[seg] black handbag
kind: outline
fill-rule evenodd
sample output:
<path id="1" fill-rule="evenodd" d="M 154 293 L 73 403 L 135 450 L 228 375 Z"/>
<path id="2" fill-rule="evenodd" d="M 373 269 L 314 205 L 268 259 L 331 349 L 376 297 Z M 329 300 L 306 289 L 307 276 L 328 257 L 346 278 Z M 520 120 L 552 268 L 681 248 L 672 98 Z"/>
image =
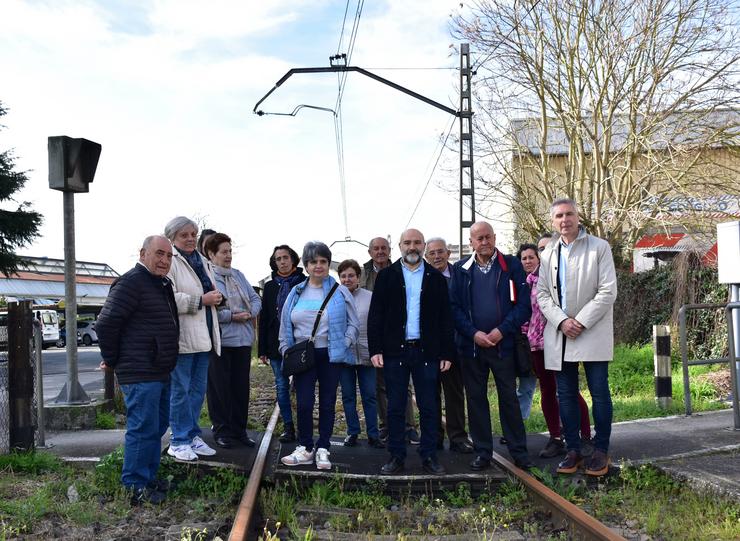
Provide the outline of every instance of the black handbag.
<path id="1" fill-rule="evenodd" d="M 520 332 L 515 335 L 514 353 L 516 373 L 518 377 L 534 376 L 531 354 L 530 344 L 526 335 Z"/>
<path id="2" fill-rule="evenodd" d="M 317 314 L 310 339 L 301 341 L 286 349 L 283 355 L 282 371 L 283 375 L 287 377 L 301 373 L 313 368 L 315 364 L 314 351 L 314 342 L 316 333 L 324 310 L 339 284 L 335 283 L 331 290 L 325 298 Z"/>

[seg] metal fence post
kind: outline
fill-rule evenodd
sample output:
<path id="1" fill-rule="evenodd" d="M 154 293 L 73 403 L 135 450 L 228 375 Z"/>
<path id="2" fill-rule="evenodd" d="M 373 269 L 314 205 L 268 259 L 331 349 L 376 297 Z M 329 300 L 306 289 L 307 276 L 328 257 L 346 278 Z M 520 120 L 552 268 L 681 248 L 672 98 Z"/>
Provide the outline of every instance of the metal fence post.
<path id="1" fill-rule="evenodd" d="M 735 341 L 733 322 L 733 310 L 740 310 L 740 302 L 733 302 L 728 304 L 725 309 L 725 313 L 728 329 L 728 355 L 730 363 L 731 385 L 734 419 L 734 430 L 740 430 L 740 395 L 738 377 L 736 369 L 736 362 L 738 358 L 738 345 Z"/>
<path id="2" fill-rule="evenodd" d="M 653 332 L 654 358 L 654 374 L 656 402 L 660 408 L 665 409 L 672 407 L 672 384 L 670 327 L 667 325 L 653 325 Z"/>
<path id="3" fill-rule="evenodd" d="M 689 379 L 688 358 L 688 348 L 686 340 L 686 304 L 679 309 L 679 335 L 682 363 L 684 394 L 684 398 L 685 412 L 688 417 L 692 414 L 690 387 Z"/>
<path id="4" fill-rule="evenodd" d="M 34 446 L 34 426 L 32 413 L 34 389 L 30 347 L 32 338 L 33 318 L 30 301 L 23 301 L 18 303 L 9 303 L 8 318 L 8 357 L 9 393 L 10 427 L 9 433 L 11 449 L 32 450 Z"/>

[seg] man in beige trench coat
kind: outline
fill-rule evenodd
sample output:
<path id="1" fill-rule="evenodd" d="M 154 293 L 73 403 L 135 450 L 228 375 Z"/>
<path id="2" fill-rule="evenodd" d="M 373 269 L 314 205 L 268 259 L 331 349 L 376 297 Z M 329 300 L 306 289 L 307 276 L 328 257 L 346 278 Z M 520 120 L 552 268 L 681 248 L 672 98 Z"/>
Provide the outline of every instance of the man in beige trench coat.
<path id="1" fill-rule="evenodd" d="M 580 451 L 578 395 L 578 366 L 582 361 L 593 403 L 592 410 L 595 425 L 594 452 L 586 469 L 587 475 L 602 476 L 608 472 L 609 464 L 608 451 L 612 420 L 612 404 L 608 380 L 608 363 L 613 359 L 613 304 L 617 295 L 617 282 L 611 250 L 606 241 L 587 233 L 580 225 L 576 203 L 570 199 L 559 199 L 552 203 L 550 211 L 555 235 L 542 254 L 539 280 L 537 286 L 537 298 L 540 308 L 547 320 L 544 336 L 545 369 L 556 370 L 561 419 L 568 452 L 565 459 L 558 466 L 558 473 L 574 473 L 583 461 Z"/>

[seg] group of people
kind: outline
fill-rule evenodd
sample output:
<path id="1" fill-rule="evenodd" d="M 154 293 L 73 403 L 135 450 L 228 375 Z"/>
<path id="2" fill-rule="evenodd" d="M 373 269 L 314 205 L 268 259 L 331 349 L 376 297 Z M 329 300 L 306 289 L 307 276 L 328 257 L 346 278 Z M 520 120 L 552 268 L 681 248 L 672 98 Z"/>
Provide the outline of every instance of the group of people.
<path id="1" fill-rule="evenodd" d="M 165 227 L 165 236 L 147 237 L 141 250 L 139 265 L 116 280 L 97 323 L 104 365 L 115 370 L 127 403 L 128 417 L 122 481 L 137 502 L 163 499 L 163 488 L 157 478 L 161 435 L 171 426 L 170 455 L 187 462 L 216 452 L 202 440 L 198 420 L 206 391 L 216 446 L 255 445 L 246 432 L 251 349 L 255 336 L 255 319 L 259 315 L 258 358 L 273 368 L 277 399 L 284 427 L 280 442 L 297 446 L 280 460 L 287 466 L 315 464 L 318 469 L 329 469 L 337 390 L 340 386 L 348 430 L 343 445 L 357 446 L 361 430 L 357 406 L 357 386 L 363 407 L 368 446 L 388 449 L 389 458 L 379 473 L 393 476 L 405 468 L 407 443 L 417 444 L 423 470 L 435 476 L 446 473 L 436 454 L 443 447 L 445 430 L 451 451 L 474 454 L 469 467 L 476 472 L 491 466 L 493 443 L 488 387 L 489 372 L 495 380 L 502 439 L 517 467 L 531 468 L 524 424 L 539 380 L 543 410 L 550 437 L 540 456 L 549 457 L 565 454 L 557 472 L 574 473 L 587 457 L 586 474 L 597 476 L 607 473 L 612 410 L 607 371 L 613 348 L 612 306 L 616 296 L 616 278 L 609 244 L 582 229 L 575 201 L 559 198 L 550 208 L 554 234 L 543 235 L 536 244 L 523 244 L 515 257 L 496 249 L 496 236 L 490 223 L 478 222 L 470 227 L 471 255 L 450 266 L 448 245 L 441 237 L 428 240 L 416 228 L 402 232 L 399 243 L 400 258 L 391 262 L 389 241 L 379 236 L 369 243 L 370 260 L 362 267 L 354 260 L 341 261 L 337 269 L 341 285 L 329 274 L 332 252 L 324 242 L 307 242 L 300 257 L 289 245 L 275 246 L 269 262 L 272 273 L 260 299 L 242 273 L 231 267 L 231 239 L 223 233 L 202 234 L 199 251 L 196 224 L 184 217 L 175 218 Z M 282 370 L 284 352 L 308 338 L 314 342 L 314 366 L 291 377 L 296 399 L 295 419 L 291 407 L 290 382 Z M 582 363 L 591 397 L 595 431 L 592 439 L 588 407 L 579 391 L 579 367 Z M 523 346 L 531 359 L 534 375 L 521 374 L 517 360 Z M 318 393 L 318 438 L 314 437 L 313 411 Z M 414 395 L 419 415 L 419 435 L 412 404 Z M 444 395 L 445 423 L 441 420 Z"/>

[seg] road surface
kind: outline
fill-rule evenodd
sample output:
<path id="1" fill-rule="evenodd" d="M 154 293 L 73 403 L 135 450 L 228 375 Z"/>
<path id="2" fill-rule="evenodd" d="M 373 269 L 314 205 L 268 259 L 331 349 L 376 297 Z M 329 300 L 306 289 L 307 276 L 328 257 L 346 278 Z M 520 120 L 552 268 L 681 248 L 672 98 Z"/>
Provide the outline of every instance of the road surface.
<path id="1" fill-rule="evenodd" d="M 53 402 L 60 392 L 66 381 L 67 375 L 67 369 L 66 350 L 53 347 L 43 351 L 43 390 L 45 403 Z M 104 395 L 104 374 L 99 368 L 101 360 L 100 351 L 97 346 L 86 347 L 81 345 L 78 349 L 78 380 L 89 397 Z"/>

